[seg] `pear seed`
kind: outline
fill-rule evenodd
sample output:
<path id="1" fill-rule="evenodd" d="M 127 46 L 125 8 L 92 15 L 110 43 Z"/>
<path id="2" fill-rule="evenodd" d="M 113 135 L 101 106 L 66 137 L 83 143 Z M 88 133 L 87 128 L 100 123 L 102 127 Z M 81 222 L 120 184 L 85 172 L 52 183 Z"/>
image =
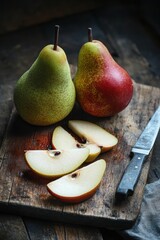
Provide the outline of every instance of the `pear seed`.
<path id="1" fill-rule="evenodd" d="M 52 157 L 54 157 L 60 155 L 62 153 L 60 151 L 52 150 L 48 150 L 49 155 Z"/>
<path id="2" fill-rule="evenodd" d="M 76 178 L 78 176 L 78 172 L 76 172 L 72 174 L 71 175 L 72 178 Z"/>
<path id="3" fill-rule="evenodd" d="M 81 144 L 77 143 L 76 146 L 79 148 L 81 148 Z"/>
<path id="4" fill-rule="evenodd" d="M 60 150 L 59 152 L 58 150 L 56 153 L 55 151 L 55 156 L 57 156 L 61 154 Z"/>

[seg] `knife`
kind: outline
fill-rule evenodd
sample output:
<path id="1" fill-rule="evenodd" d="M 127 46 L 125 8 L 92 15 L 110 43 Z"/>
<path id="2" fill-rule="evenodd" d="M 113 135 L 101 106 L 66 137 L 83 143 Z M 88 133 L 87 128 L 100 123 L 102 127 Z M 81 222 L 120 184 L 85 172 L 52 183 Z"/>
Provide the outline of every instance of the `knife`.
<path id="1" fill-rule="evenodd" d="M 137 182 L 140 176 L 143 164 L 152 149 L 159 131 L 160 125 L 160 106 L 159 106 L 146 126 L 144 130 L 141 134 L 136 143 L 133 147 L 131 151 L 131 153 L 134 155 L 124 172 L 116 190 L 115 197 L 120 200 L 124 200 L 125 199 L 129 196 L 133 195 Z"/>

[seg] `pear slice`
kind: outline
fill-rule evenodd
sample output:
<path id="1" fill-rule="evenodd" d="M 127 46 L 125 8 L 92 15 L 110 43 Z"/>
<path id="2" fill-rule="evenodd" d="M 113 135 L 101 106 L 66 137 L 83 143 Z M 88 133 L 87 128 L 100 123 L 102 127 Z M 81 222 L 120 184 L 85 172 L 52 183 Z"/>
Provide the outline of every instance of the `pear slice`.
<path id="1" fill-rule="evenodd" d="M 105 160 L 101 159 L 100 159 L 88 165 L 73 172 L 58 179 L 47 184 L 47 188 L 50 193 L 50 194 L 64 202 L 77 203 L 89 198 L 95 193 L 98 188 L 100 184 L 106 168 L 106 164 Z"/>
<path id="2" fill-rule="evenodd" d="M 76 134 L 83 139 L 87 140 L 86 141 L 86 142 L 93 143 L 100 147 L 102 152 L 108 151 L 109 150 L 115 146 L 117 144 L 118 140 L 115 136 L 106 131 L 106 130 L 95 124 L 87 121 L 79 120 L 70 120 L 68 123 L 69 128 Z"/>
<path id="3" fill-rule="evenodd" d="M 90 152 L 88 157 L 86 160 L 86 162 L 91 162 L 100 154 L 101 150 L 99 146 L 96 145 L 98 144 L 92 143 L 87 143 L 89 142 L 83 143 L 81 143 L 76 140 L 73 136 L 62 127 L 60 126 L 59 126 L 55 128 L 52 135 L 52 146 L 57 149 L 62 149 L 64 150 L 76 148 L 82 148 L 86 147 L 88 148 Z"/>
<path id="4" fill-rule="evenodd" d="M 29 150 L 25 152 L 25 159 L 29 167 L 36 173 L 46 177 L 51 177 L 56 178 L 62 176 L 71 172 L 78 168 L 81 164 L 85 161 L 89 154 L 89 150 L 86 148 L 82 148 L 78 149 L 60 150 Z"/>

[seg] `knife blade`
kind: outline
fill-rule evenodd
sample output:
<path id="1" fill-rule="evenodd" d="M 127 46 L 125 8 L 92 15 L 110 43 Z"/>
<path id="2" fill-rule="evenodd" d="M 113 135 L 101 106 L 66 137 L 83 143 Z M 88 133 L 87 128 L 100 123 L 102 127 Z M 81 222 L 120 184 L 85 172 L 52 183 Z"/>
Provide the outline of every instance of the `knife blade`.
<path id="1" fill-rule="evenodd" d="M 116 190 L 115 196 L 116 198 L 121 200 L 125 199 L 129 196 L 133 195 L 137 182 L 140 176 L 143 165 L 150 152 L 152 149 L 158 134 L 160 126 L 160 106 L 159 106 L 153 115 L 138 139 L 134 146 L 132 147 L 131 152 L 133 156 L 130 162 L 126 168 L 124 172 Z"/>

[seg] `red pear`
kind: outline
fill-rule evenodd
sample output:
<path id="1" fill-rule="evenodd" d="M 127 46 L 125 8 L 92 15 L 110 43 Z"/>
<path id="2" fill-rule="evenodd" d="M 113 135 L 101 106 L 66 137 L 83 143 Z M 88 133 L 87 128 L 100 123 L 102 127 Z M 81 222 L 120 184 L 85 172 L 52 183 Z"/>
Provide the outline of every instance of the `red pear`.
<path id="1" fill-rule="evenodd" d="M 112 116 L 118 113 L 127 107 L 132 98 L 133 92 L 133 82 L 130 76 L 125 69 L 122 68 L 112 57 L 105 45 L 101 42 L 97 40 L 92 40 L 91 29 L 89 29 L 89 42 L 85 43 L 81 48 L 79 53 L 78 62 L 78 67 L 77 72 L 75 76 L 74 81 L 77 93 L 77 99 L 83 110 L 88 113 L 95 116 L 102 117 L 108 116 Z"/>

